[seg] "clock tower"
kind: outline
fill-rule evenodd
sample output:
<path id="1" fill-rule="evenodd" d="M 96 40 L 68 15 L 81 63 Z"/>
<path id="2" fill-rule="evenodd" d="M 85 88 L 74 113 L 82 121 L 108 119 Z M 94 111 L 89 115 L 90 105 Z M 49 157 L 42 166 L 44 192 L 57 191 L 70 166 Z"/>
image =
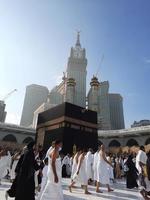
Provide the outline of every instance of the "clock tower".
<path id="1" fill-rule="evenodd" d="M 86 53 L 85 49 L 81 47 L 80 40 L 80 32 L 78 32 L 77 35 L 77 40 L 75 45 L 76 46 L 71 48 L 70 56 L 68 60 L 67 71 L 67 79 L 73 78 L 75 81 L 76 82 L 74 100 L 74 104 L 82 107 L 86 107 L 86 83 L 87 69 L 86 71 L 87 64 Z"/>

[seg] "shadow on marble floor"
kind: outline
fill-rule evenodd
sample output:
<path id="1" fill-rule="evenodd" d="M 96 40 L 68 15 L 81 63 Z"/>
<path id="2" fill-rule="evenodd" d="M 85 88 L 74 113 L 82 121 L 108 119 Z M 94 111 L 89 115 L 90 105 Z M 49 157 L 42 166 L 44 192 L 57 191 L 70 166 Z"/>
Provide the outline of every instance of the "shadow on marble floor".
<path id="1" fill-rule="evenodd" d="M 66 193 L 64 196 L 64 200 L 86 200 L 84 198 L 76 197 L 70 195 L 66 195 Z"/>
<path id="2" fill-rule="evenodd" d="M 94 192 L 96 191 L 92 188 L 89 189 L 89 190 L 91 193 L 92 194 L 88 196 L 92 199 L 93 196 L 93 198 L 95 197 L 100 199 L 102 198 L 108 200 L 126 200 L 124 199 L 129 200 L 137 200 L 137 196 L 132 194 L 124 193 L 120 191 L 118 192 L 117 190 L 115 193 L 115 191 L 111 193 L 106 192 L 108 191 L 103 191 L 105 192 L 98 194 Z M 71 197 L 69 198 L 72 200 L 82 200 L 86 198 L 77 197 L 74 197 L 70 195 L 67 195 Z M 76 190 L 73 193 L 76 195 L 84 195 L 81 190 L 80 192 Z M 67 197 L 65 200 L 69 200 Z"/>
<path id="3" fill-rule="evenodd" d="M 95 188 L 90 188 L 89 191 L 92 192 L 92 196 L 101 197 L 105 199 L 111 199 L 113 198 L 115 200 L 124 200 L 126 198 L 130 200 L 135 200 L 133 199 L 137 200 L 137 196 L 132 194 L 128 194 L 127 192 L 124 192 L 124 189 L 122 192 L 122 188 L 117 188 L 121 190 L 117 191 L 116 187 L 113 192 L 109 193 L 105 190 L 102 189 L 103 191 L 104 192 L 99 194 L 95 193 Z"/>

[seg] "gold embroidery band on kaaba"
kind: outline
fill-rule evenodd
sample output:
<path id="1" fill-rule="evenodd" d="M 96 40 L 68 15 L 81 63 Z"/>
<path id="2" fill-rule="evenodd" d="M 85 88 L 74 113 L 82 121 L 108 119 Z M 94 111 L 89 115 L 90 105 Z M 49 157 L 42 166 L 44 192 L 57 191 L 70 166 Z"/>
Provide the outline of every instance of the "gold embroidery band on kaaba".
<path id="1" fill-rule="evenodd" d="M 98 128 L 97 124 L 95 124 L 81 120 L 75 119 L 70 117 L 64 116 L 61 117 L 53 120 L 48 121 L 44 123 L 42 123 L 37 126 L 37 130 L 44 127 L 47 128 L 51 126 L 53 126 L 54 129 L 59 127 L 59 124 L 64 122 L 68 123 L 66 122 L 73 124 L 83 126 L 85 127 L 97 129 Z"/>

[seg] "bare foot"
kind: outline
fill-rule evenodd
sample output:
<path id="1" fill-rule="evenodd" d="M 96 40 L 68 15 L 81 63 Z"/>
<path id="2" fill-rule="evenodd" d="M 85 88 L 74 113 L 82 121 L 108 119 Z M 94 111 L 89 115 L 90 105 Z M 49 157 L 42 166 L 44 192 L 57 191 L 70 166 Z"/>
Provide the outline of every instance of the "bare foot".
<path id="1" fill-rule="evenodd" d="M 87 191 L 86 190 L 85 194 L 90 195 L 91 193 Z"/>
<path id="2" fill-rule="evenodd" d="M 68 188 L 69 188 L 70 193 L 72 193 L 72 189 L 70 185 Z"/>
<path id="3" fill-rule="evenodd" d="M 108 189 L 108 192 L 113 192 L 115 190 L 111 189 Z"/>
<path id="4" fill-rule="evenodd" d="M 100 190 L 96 190 L 96 193 L 102 193 L 104 192 Z"/>

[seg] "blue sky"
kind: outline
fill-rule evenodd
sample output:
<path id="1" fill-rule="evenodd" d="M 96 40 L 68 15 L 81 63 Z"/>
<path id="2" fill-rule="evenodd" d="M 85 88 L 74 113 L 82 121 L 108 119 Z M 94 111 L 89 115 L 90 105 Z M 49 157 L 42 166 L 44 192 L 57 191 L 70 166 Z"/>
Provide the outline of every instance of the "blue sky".
<path id="1" fill-rule="evenodd" d="M 100 81 L 109 80 L 110 84 L 110 92 L 117 93 L 121 93 L 124 99 L 124 109 L 126 128 L 135 120 L 145 119 L 150 119 L 150 63 L 150 47 L 149 43 L 150 39 L 150 0 L 69 0 L 0 0 L 0 94 L 0 98 L 16 87 L 19 90 L 6 100 L 8 116 L 7 117 L 7 122 L 18 123 L 21 114 L 26 85 L 34 83 L 44 85 L 50 89 L 59 81 L 63 71 L 66 69 L 67 61 L 71 46 L 75 44 L 76 36 L 76 29 L 81 30 L 81 45 L 86 48 L 88 63 L 88 72 L 87 83 L 89 84 L 90 79 L 96 72 L 103 53 L 105 58 L 100 68 L 99 77 Z"/>

